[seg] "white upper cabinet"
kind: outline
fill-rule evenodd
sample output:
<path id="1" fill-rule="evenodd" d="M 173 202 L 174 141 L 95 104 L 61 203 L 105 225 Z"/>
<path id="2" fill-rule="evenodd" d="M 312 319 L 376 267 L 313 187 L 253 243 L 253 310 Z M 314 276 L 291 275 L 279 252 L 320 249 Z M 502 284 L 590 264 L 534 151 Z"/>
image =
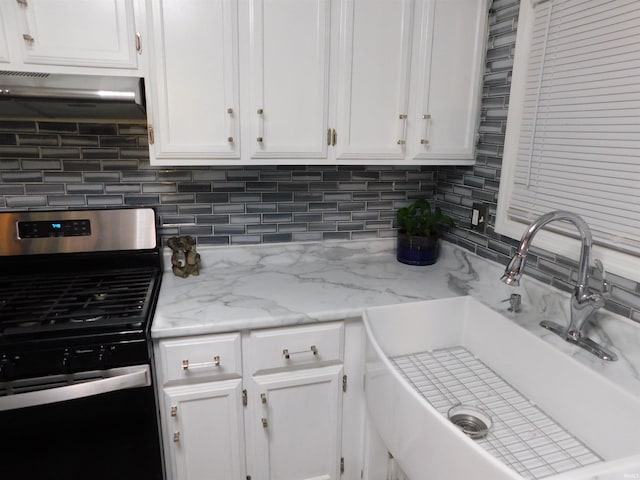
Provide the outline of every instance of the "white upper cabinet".
<path id="1" fill-rule="evenodd" d="M 337 160 L 362 159 L 403 160 L 408 110 L 411 43 L 413 31 L 414 0 L 343 0 L 340 5 L 343 30 L 340 32 L 337 89 L 333 98 L 337 112 L 335 156 Z"/>
<path id="2" fill-rule="evenodd" d="M 136 21 L 137 0 L 5 0 L 1 14 L 4 18 L 5 31 L 0 33 L 0 59 L 2 59 L 2 41 L 6 40 L 11 62 L 7 69 L 28 71 L 73 72 L 75 70 L 60 70 L 55 67 L 67 67 L 129 69 L 134 70 L 138 68 L 138 53 L 140 49 L 140 40 L 137 36 Z M 75 73 L 83 73 L 80 69 Z"/>
<path id="3" fill-rule="evenodd" d="M 473 164 L 479 111 L 486 36 L 488 0 L 242 0 L 222 0 L 179 2 L 172 0 L 146 0 L 154 38 L 149 104 L 152 131 L 151 160 L 154 164 L 392 164 Z"/>
<path id="4" fill-rule="evenodd" d="M 248 64 L 246 70 L 249 102 L 246 106 L 244 121 L 251 127 L 247 143 L 252 159 L 269 158 L 274 159 L 287 158 L 326 159 L 327 151 L 326 133 L 328 121 L 328 110 L 330 27 L 331 4 L 329 0 L 247 0 L 248 11 L 242 13 L 243 38 L 248 39 Z"/>
<path id="5" fill-rule="evenodd" d="M 479 117 L 481 93 L 481 80 L 484 68 L 484 53 L 486 49 L 486 37 L 488 4 L 486 0 L 432 0 L 416 3 L 416 34 L 414 39 L 412 91 L 407 134 L 407 153 L 410 160 L 422 160 L 442 164 L 473 163 Z"/>
<path id="6" fill-rule="evenodd" d="M 216 159 L 236 159 L 240 158 L 238 48 L 238 17 L 237 0 L 192 0 L 187 3 L 177 0 L 154 0 L 147 3 L 147 12 L 152 38 L 152 51 L 148 95 L 148 109 L 151 157 L 156 164 L 187 164 L 208 163 Z"/>
<path id="7" fill-rule="evenodd" d="M 0 63 L 8 63 L 10 60 L 8 43 L 6 23 L 7 19 L 7 13 L 2 3 L 0 3 Z"/>

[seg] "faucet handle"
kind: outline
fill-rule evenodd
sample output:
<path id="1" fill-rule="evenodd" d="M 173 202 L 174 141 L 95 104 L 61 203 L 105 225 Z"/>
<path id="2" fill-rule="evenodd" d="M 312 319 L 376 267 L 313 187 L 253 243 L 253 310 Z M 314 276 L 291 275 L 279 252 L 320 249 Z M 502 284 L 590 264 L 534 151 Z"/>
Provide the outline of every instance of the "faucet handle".
<path id="1" fill-rule="evenodd" d="M 595 259 L 594 262 L 595 266 L 595 270 L 599 272 L 599 279 L 601 283 L 599 289 L 603 295 L 609 294 L 610 290 L 610 285 L 607 279 L 606 272 L 602 263 L 599 259 Z"/>

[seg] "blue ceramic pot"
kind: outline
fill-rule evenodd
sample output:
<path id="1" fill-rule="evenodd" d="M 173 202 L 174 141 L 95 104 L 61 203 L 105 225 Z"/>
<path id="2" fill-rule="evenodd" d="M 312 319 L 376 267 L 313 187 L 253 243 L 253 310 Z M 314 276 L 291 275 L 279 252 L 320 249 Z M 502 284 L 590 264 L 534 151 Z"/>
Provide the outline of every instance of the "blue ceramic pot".
<path id="1" fill-rule="evenodd" d="M 409 235 L 404 232 L 399 231 L 397 239 L 397 260 L 402 263 L 410 265 L 422 266 L 435 264 L 438 258 L 440 247 L 438 236 L 425 237 Z"/>

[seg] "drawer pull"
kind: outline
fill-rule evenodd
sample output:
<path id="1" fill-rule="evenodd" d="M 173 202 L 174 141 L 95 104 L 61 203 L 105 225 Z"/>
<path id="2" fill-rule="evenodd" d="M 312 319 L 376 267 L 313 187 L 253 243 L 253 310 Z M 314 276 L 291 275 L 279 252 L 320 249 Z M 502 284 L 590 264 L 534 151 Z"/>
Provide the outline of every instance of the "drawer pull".
<path id="1" fill-rule="evenodd" d="M 263 428 L 268 428 L 268 422 L 266 418 L 262 418 L 261 420 Z"/>
<path id="2" fill-rule="evenodd" d="M 180 432 L 174 432 L 173 437 L 173 442 L 177 443 L 180 442 Z"/>
<path id="3" fill-rule="evenodd" d="M 267 404 L 267 398 L 265 393 L 262 393 L 260 396 L 261 400 L 262 405 L 263 404 Z"/>
<path id="4" fill-rule="evenodd" d="M 221 365 L 221 360 L 219 356 L 215 356 L 213 362 L 206 362 L 190 364 L 188 359 L 182 361 L 182 369 L 185 371 L 196 368 L 204 368 L 213 366 L 218 367 Z"/>
<path id="5" fill-rule="evenodd" d="M 315 356 L 319 355 L 318 354 L 318 348 L 314 345 L 312 345 L 309 350 L 306 350 L 291 352 L 287 349 L 283 349 L 282 353 L 285 359 L 290 359 L 290 356 L 296 354 L 302 354 L 307 353 L 310 351 Z"/>

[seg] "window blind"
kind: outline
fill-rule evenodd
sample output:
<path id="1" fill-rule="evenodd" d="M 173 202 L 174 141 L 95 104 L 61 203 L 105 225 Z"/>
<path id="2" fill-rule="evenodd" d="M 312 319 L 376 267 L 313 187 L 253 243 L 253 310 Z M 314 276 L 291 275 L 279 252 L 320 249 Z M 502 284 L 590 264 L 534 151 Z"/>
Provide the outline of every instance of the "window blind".
<path id="1" fill-rule="evenodd" d="M 508 214 L 511 219 L 528 223 L 540 215 L 556 209 L 569 210 L 581 215 L 592 228 L 595 240 L 615 248 L 640 252 L 640 2 L 632 0 L 548 0 L 534 3 L 534 21 L 531 36 L 521 130 L 519 134 L 514 181 Z"/>

